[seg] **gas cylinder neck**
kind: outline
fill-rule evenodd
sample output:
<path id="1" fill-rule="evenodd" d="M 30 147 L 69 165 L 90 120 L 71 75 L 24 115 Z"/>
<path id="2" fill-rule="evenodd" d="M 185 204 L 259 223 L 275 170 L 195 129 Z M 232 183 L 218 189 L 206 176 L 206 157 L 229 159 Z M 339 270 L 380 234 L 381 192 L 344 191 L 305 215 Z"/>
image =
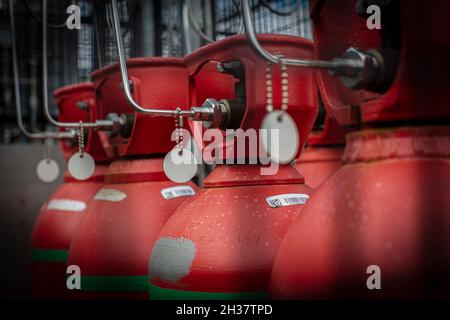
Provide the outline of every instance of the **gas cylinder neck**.
<path id="1" fill-rule="evenodd" d="M 347 145 L 343 157 L 343 163 L 352 163 L 416 157 L 431 158 L 444 158 L 448 159 L 450 156 L 450 151 L 448 147 L 450 144 L 450 126 L 427 126 L 425 127 L 403 127 L 392 129 L 374 129 L 358 131 L 347 135 Z"/>
<path id="2" fill-rule="evenodd" d="M 163 169 L 163 158 L 153 158 L 151 159 L 143 159 L 121 160 L 112 162 L 109 166 L 105 175 L 105 182 L 110 184 L 131 183 L 143 182 L 160 181 L 168 181 Z"/>
<path id="3" fill-rule="evenodd" d="M 302 174 L 297 171 L 294 167 L 290 165 L 280 165 L 278 172 L 272 175 L 261 175 L 261 165 L 223 165 L 217 166 L 203 182 L 203 187 L 209 188 L 218 187 L 237 187 L 244 186 L 267 185 L 305 184 L 305 180 Z"/>
<path id="4" fill-rule="evenodd" d="M 100 182 L 104 182 L 105 180 L 105 174 L 107 170 L 108 166 L 108 164 L 102 163 L 104 164 L 100 164 L 96 163 L 95 170 L 95 171 L 92 175 L 92 176 L 85 180 L 79 180 L 75 178 L 67 171 L 64 174 L 64 182 L 85 183 Z"/>

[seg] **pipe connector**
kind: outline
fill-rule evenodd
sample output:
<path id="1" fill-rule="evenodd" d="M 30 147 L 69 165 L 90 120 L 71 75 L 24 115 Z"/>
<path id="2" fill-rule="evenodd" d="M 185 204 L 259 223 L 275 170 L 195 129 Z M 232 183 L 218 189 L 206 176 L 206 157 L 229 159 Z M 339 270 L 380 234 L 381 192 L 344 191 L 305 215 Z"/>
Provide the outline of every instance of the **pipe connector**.
<path id="1" fill-rule="evenodd" d="M 192 117 L 192 121 L 202 121 L 203 125 L 207 128 L 218 128 L 225 129 L 229 120 L 229 109 L 226 104 L 221 101 L 218 101 L 214 99 L 206 99 L 201 107 L 191 107 Z"/>
<path id="2" fill-rule="evenodd" d="M 339 68 L 329 70 L 330 75 L 339 77 L 345 86 L 351 89 L 356 90 L 369 87 L 371 84 L 378 81 L 381 70 L 379 60 L 371 51 L 365 51 L 352 47 L 350 47 L 341 57 L 342 60 L 353 61 L 358 68 L 337 67 Z"/>

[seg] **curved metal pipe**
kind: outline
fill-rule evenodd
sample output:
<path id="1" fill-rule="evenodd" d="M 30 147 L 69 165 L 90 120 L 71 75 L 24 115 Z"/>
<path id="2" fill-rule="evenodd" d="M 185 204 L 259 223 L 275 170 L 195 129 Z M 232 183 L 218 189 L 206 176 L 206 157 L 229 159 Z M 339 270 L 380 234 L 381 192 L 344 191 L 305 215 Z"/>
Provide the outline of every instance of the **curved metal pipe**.
<path id="1" fill-rule="evenodd" d="M 191 39 L 191 35 L 189 25 L 190 22 L 191 24 L 190 15 L 190 9 L 189 4 L 190 4 L 189 0 L 184 0 L 182 6 L 182 17 L 183 35 L 185 46 L 185 53 L 190 53 L 192 50 Z M 193 25 L 195 32 L 199 34 Z M 209 42 L 211 40 L 205 39 Z"/>
<path id="2" fill-rule="evenodd" d="M 42 45 L 42 88 L 44 113 L 49 122 L 56 127 L 77 128 L 81 127 L 79 122 L 60 122 L 54 119 L 51 114 L 49 109 L 48 100 L 48 77 L 47 54 L 47 0 L 42 0 L 42 38 L 43 36 Z M 88 128 L 111 128 L 115 125 L 113 121 L 105 120 L 100 120 L 93 122 L 83 122 L 83 127 Z"/>
<path id="3" fill-rule="evenodd" d="M 334 59 L 330 61 L 320 60 L 298 59 L 283 58 L 273 55 L 262 47 L 259 42 L 255 33 L 252 21 L 250 5 L 248 0 L 241 0 L 242 10 L 246 34 L 251 48 L 261 57 L 269 62 L 276 64 L 281 64 L 309 68 L 323 68 L 332 70 L 346 68 L 361 70 L 365 67 L 358 61 L 346 59 Z"/>
<path id="4" fill-rule="evenodd" d="M 202 31 L 198 24 L 197 23 L 194 16 L 193 17 L 191 6 L 191 0 L 185 0 L 185 1 L 183 5 L 183 19 L 184 19 L 188 20 L 190 25 L 191 25 L 196 34 L 199 36 L 204 40 L 209 43 L 215 42 L 216 40 L 210 37 Z M 232 1 L 236 8 L 238 13 L 241 16 L 239 29 L 238 34 L 240 34 L 244 32 L 245 31 L 244 26 L 243 17 L 241 13 L 240 12 L 241 10 L 238 3 L 236 1 L 238 0 L 234 0 Z M 186 14 L 184 11 L 184 6 L 186 6 Z M 184 28 L 184 23 L 183 26 Z M 187 15 L 187 19 L 186 18 Z"/>
<path id="5" fill-rule="evenodd" d="M 117 0 L 111 0 L 112 9 L 113 15 L 113 22 L 116 45 L 118 53 L 119 63 L 121 73 L 122 83 L 126 99 L 130 105 L 136 112 L 152 116 L 163 116 L 176 117 L 176 116 L 193 117 L 194 116 L 194 112 L 190 110 L 183 110 L 179 112 L 175 110 L 147 109 L 140 106 L 133 98 L 131 92 L 130 86 L 130 82 L 127 69 L 121 33 L 121 29 L 118 12 Z"/>
<path id="6" fill-rule="evenodd" d="M 13 0 L 9 0 L 9 11 L 10 19 L 11 37 L 13 73 L 14 85 L 15 105 L 16 109 L 17 125 L 21 132 L 27 137 L 31 139 L 70 139 L 76 137 L 76 131 L 74 130 L 69 131 L 65 132 L 50 132 L 52 131 L 44 132 L 40 132 L 32 133 L 27 130 L 24 125 L 22 115 L 20 92 L 19 75 L 16 40 L 15 27 L 14 9 L 13 4 Z"/>
<path id="7" fill-rule="evenodd" d="M 281 16 L 288 16 L 294 13 L 297 9 L 299 5 L 299 0 L 296 0 L 295 2 L 295 6 L 291 9 L 287 11 L 281 11 L 277 9 L 276 9 L 266 0 L 260 0 L 260 3 L 270 11 L 275 14 Z"/>

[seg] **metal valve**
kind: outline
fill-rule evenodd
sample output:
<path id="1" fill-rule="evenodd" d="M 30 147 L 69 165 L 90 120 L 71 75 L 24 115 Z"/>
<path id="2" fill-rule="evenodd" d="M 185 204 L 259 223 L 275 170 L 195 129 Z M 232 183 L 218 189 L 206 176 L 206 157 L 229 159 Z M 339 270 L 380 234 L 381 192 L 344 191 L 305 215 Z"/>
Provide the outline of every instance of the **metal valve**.
<path id="1" fill-rule="evenodd" d="M 131 136 L 131 132 L 133 127 L 134 118 L 135 118 L 134 114 L 122 114 L 118 115 L 117 113 L 111 113 L 106 116 L 106 118 L 109 123 L 113 123 L 113 127 L 108 127 L 108 132 L 111 137 L 119 135 L 122 137 L 126 138 Z M 102 130 L 101 122 L 102 120 L 97 121 L 100 125 L 100 130 Z"/>
<path id="2" fill-rule="evenodd" d="M 228 105 L 222 101 L 218 101 L 214 99 L 206 99 L 201 107 L 191 107 L 193 121 L 202 121 L 203 125 L 207 128 L 217 128 L 226 129 L 227 125 L 229 121 L 230 111 Z"/>
<path id="3" fill-rule="evenodd" d="M 352 47 L 347 49 L 341 58 L 344 60 L 353 61 L 362 67 L 360 69 L 348 68 L 345 67 L 329 70 L 329 73 L 333 76 L 339 77 L 342 83 L 349 88 L 355 90 L 364 89 L 376 92 L 384 92 L 389 88 L 395 78 L 399 55 L 399 51 L 394 49 L 388 49 L 376 50 L 374 49 L 364 50 Z"/>
<path id="4" fill-rule="evenodd" d="M 340 67 L 329 70 L 330 75 L 340 77 L 341 81 L 349 88 L 357 90 L 365 87 L 378 80 L 380 72 L 380 64 L 374 55 L 356 48 L 351 47 L 342 55 L 341 59 L 346 60 L 353 61 L 362 67 L 358 69 L 354 68 Z"/>

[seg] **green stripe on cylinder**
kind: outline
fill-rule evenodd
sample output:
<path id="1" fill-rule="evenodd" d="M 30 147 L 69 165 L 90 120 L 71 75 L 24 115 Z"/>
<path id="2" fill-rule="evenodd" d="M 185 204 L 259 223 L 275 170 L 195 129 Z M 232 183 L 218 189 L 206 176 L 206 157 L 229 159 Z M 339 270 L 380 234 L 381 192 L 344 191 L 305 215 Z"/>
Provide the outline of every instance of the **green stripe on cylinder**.
<path id="1" fill-rule="evenodd" d="M 31 260 L 37 262 L 59 262 L 64 263 L 67 261 L 68 255 L 68 250 L 63 250 L 43 249 L 39 249 L 33 248 L 31 254 Z"/>
<path id="2" fill-rule="evenodd" d="M 248 292 L 203 292 L 189 291 L 170 289 L 162 288 L 150 283 L 148 286 L 149 290 L 149 298 L 152 300 L 262 300 L 267 299 L 268 293 L 264 291 Z"/>
<path id="3" fill-rule="evenodd" d="M 85 291 L 104 291 L 127 292 L 140 292 L 138 291 L 146 292 L 148 289 L 148 276 L 85 276 L 81 275 L 81 289 Z"/>

